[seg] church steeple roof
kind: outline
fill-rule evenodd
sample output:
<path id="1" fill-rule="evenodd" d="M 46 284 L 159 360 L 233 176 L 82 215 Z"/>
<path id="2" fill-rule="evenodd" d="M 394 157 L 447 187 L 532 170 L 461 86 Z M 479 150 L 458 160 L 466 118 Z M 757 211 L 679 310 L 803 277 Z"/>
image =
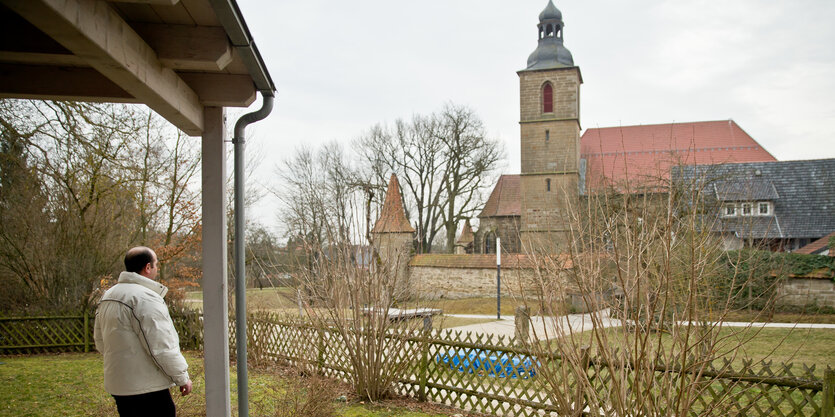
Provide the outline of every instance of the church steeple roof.
<path id="1" fill-rule="evenodd" d="M 405 215 L 405 211 L 400 192 L 399 182 L 395 174 L 391 174 L 389 183 L 385 200 L 378 219 L 371 232 L 374 233 L 414 233 L 414 229 L 409 223 Z"/>
<path id="2" fill-rule="evenodd" d="M 462 229 L 461 235 L 456 242 L 457 244 L 466 245 L 474 242 L 474 234 L 469 219 L 466 219 L 465 223 Z"/>
<path id="3" fill-rule="evenodd" d="M 574 66 L 573 58 L 569 50 L 563 44 L 563 29 L 564 25 L 561 12 L 557 9 L 552 0 L 549 0 L 547 7 L 539 14 L 538 35 L 538 44 L 537 48 L 528 58 L 526 70 L 531 70 L 550 69 Z"/>
<path id="4" fill-rule="evenodd" d="M 542 21 L 548 19 L 554 19 L 561 20 L 562 16 L 561 12 L 556 7 L 553 3 L 553 1 L 549 0 L 549 2 L 545 9 L 541 12 L 539 16 L 539 20 Z"/>

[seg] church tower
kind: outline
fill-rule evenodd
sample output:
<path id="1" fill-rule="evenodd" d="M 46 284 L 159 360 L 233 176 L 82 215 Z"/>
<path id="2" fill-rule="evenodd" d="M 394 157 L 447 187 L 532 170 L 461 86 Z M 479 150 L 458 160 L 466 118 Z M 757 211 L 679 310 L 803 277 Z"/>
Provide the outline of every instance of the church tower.
<path id="1" fill-rule="evenodd" d="M 576 210 L 579 200 L 580 131 L 579 114 L 579 90 L 582 79 L 579 68 L 574 65 L 572 56 L 563 43 L 563 31 L 564 25 L 561 13 L 550 0 L 548 6 L 539 14 L 538 35 L 538 46 L 528 59 L 526 68 L 517 72 L 520 80 L 521 172 L 520 194 L 521 200 L 521 217 L 520 232 L 523 251 L 543 251 L 547 253 L 558 253 L 567 250 L 570 237 L 570 210 Z"/>

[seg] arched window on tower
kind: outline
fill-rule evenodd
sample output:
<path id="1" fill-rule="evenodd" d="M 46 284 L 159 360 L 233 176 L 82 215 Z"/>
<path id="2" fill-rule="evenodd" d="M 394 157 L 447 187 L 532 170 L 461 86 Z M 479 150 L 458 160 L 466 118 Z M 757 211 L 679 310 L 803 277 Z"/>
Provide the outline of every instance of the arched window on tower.
<path id="1" fill-rule="evenodd" d="M 551 180 L 552 179 L 548 178 L 546 180 L 546 191 L 549 192 L 551 191 Z"/>
<path id="2" fill-rule="evenodd" d="M 548 24 L 546 28 L 546 32 L 545 36 L 553 36 L 554 34 L 553 30 L 553 26 L 550 24 Z"/>
<path id="3" fill-rule="evenodd" d="M 544 113 L 553 113 L 553 89 L 550 83 L 546 83 L 543 88 L 542 93 L 543 106 L 542 107 Z"/>

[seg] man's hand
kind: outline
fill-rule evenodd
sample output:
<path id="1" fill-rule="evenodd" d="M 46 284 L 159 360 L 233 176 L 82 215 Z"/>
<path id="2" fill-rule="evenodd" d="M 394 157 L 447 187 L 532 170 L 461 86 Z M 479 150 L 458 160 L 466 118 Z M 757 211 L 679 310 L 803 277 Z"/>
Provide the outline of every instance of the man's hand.
<path id="1" fill-rule="evenodd" d="M 188 380 L 186 384 L 182 386 L 179 387 L 182 396 L 186 396 L 190 394 L 192 390 L 192 381 Z"/>

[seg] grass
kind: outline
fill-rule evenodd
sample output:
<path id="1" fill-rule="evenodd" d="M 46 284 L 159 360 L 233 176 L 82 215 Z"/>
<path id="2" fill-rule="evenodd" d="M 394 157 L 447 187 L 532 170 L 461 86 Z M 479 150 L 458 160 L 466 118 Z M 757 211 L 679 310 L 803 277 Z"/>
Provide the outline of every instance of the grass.
<path id="1" fill-rule="evenodd" d="M 751 311 L 745 310 L 734 310 L 728 312 L 725 317 L 725 321 L 747 322 L 763 322 L 786 323 L 818 323 L 831 324 L 835 323 L 835 314 L 798 313 L 773 313 L 769 315 L 761 311 L 755 310 Z"/>
<path id="2" fill-rule="evenodd" d="M 261 289 L 251 288 L 247 289 L 247 310 L 264 310 L 293 315 L 298 314 L 298 310 L 293 289 L 288 287 L 278 287 Z M 449 314 L 495 314 L 495 299 L 472 298 L 474 299 L 411 302 L 402 304 L 401 308 L 427 307 L 440 308 Z M 493 318 L 468 318 L 443 316 L 433 320 L 433 329 L 445 329 L 493 321 Z M 188 306 L 202 311 L 202 291 L 188 291 L 185 297 Z M 509 298 L 507 301 L 503 300 L 503 314 L 512 316 L 516 305 Z M 467 309 L 468 304 L 477 309 L 473 311 Z M 489 305 L 492 305 L 492 310 L 489 310 Z"/>
<path id="3" fill-rule="evenodd" d="M 67 353 L 69 354 L 0 357 L 0 383 L 4 387 L 0 392 L 0 415 L 21 417 L 84 416 L 116 416 L 115 402 L 103 389 L 102 357 L 97 353 Z M 250 408 L 252 416 L 275 416 L 283 394 L 297 385 L 299 380 L 286 372 L 279 372 L 274 368 L 256 368 L 250 370 Z M 429 417 L 450 415 L 454 412 L 435 406 L 418 404 L 410 401 L 397 400 L 390 403 L 362 404 L 351 402 L 334 404 L 337 416 L 408 417 Z M 195 391 L 188 397 L 175 396 L 179 416 L 194 416 L 205 415 L 205 395 L 202 368 L 202 359 L 196 353 L 186 352 Z M 233 415 L 237 404 L 235 372 L 234 367 L 230 371 Z M 344 392 L 337 391 L 331 396 L 334 400 Z"/>
<path id="4" fill-rule="evenodd" d="M 791 363 L 795 366 L 794 371 L 800 371 L 799 365 L 815 366 L 815 377 L 822 377 L 825 366 L 835 367 L 835 330 L 829 329 L 729 328 L 721 329 L 720 337 L 726 338 L 724 350 L 736 355 L 733 361 L 734 369 L 741 369 L 743 358 L 772 361 L 776 364 L 781 363 Z M 605 330 L 611 344 L 623 346 L 623 333 L 620 328 Z M 590 344 L 594 351 L 594 344 L 590 342 L 591 330 L 574 335 L 579 338 L 577 345 Z M 661 337 L 665 347 L 670 347 L 672 338 L 666 334 Z M 740 347 L 731 352 L 731 347 L 741 343 Z"/>

